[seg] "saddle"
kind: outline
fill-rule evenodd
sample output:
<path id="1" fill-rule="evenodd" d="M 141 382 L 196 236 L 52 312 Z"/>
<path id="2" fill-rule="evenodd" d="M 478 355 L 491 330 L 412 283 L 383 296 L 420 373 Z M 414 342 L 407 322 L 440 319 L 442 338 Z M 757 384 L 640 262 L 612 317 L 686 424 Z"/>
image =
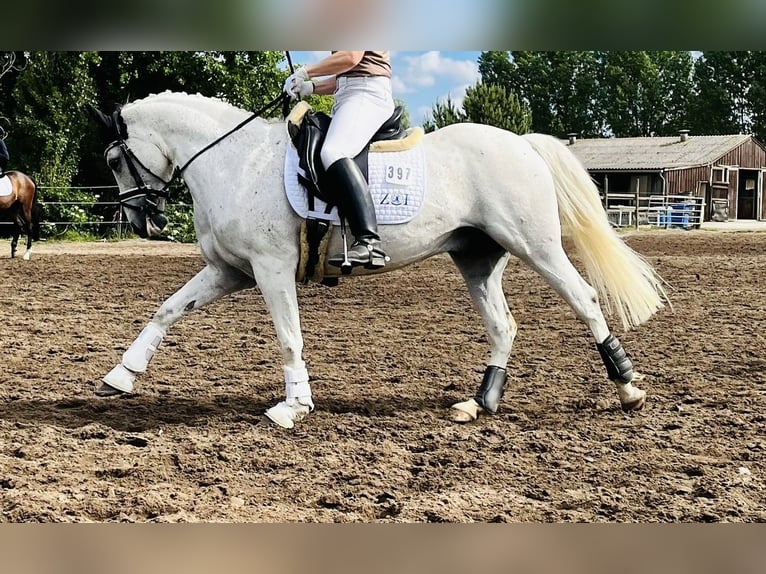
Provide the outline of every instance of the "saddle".
<path id="1" fill-rule="evenodd" d="M 13 188 L 12 183 L 6 172 L 2 172 L 0 175 L 0 197 L 4 197 L 9 196 L 13 193 Z"/>
<path id="2" fill-rule="evenodd" d="M 334 197 L 333 190 L 326 185 L 326 173 L 320 157 L 320 152 L 332 119 L 329 115 L 322 112 L 312 112 L 310 106 L 304 102 L 299 102 L 287 118 L 287 128 L 289 136 L 298 153 L 299 167 L 303 170 L 303 174 L 297 173 L 298 180 L 307 190 L 308 209 L 313 212 L 317 198 L 326 203 L 327 215 L 337 203 Z M 396 106 L 392 115 L 379 129 L 359 154 L 353 159 L 360 169 L 365 178 L 369 183 L 368 164 L 368 155 L 371 144 L 375 142 L 402 139 L 408 135 L 401 122 L 404 111 L 403 106 Z M 307 217 L 305 224 L 305 237 L 308 249 L 305 272 L 305 278 L 313 276 L 320 259 L 320 245 L 330 228 L 329 220 Z M 326 285 L 337 285 L 337 278 L 326 278 L 321 281 Z"/>
<path id="3" fill-rule="evenodd" d="M 323 201 L 335 205 L 332 190 L 325 185 L 325 170 L 320 158 L 320 152 L 331 122 L 332 117 L 322 112 L 312 112 L 307 104 L 300 102 L 287 118 L 288 133 L 298 153 L 300 167 L 306 175 L 298 174 L 299 181 L 309 192 Z M 401 122 L 404 112 L 404 106 L 397 106 L 391 116 L 379 129 L 359 154 L 353 159 L 368 182 L 368 155 L 371 144 L 375 142 L 401 139 L 408 135 Z"/>

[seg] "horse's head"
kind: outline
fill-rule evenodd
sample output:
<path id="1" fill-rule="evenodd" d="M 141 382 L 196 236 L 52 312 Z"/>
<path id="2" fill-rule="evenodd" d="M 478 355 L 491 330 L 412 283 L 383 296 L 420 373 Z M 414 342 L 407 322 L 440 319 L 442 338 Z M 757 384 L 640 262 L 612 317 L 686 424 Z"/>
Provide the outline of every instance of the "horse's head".
<path id="1" fill-rule="evenodd" d="M 173 174 L 173 163 L 148 134 L 144 135 L 139 131 L 129 134 L 119 106 L 110 116 L 88 104 L 87 109 L 92 118 L 104 129 L 105 134 L 112 142 L 105 151 L 105 159 L 114 176 L 119 188 L 119 198 L 121 206 L 129 222 L 138 235 L 143 238 L 158 238 L 168 221 L 163 212 L 168 193 L 168 186 Z"/>

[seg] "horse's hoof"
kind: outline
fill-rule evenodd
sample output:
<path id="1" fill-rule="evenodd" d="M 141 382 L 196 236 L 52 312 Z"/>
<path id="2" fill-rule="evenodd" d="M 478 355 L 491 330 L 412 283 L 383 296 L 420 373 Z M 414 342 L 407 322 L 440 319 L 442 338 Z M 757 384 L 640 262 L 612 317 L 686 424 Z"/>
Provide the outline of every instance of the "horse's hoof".
<path id="1" fill-rule="evenodd" d="M 133 391 L 135 378 L 135 374 L 121 364 L 118 364 L 102 379 L 105 384 L 123 393 L 130 393 Z"/>
<path id="2" fill-rule="evenodd" d="M 119 396 L 125 394 L 124 392 L 111 386 L 103 382 L 95 391 L 95 395 L 102 398 L 106 398 L 110 397 Z"/>
<path id="3" fill-rule="evenodd" d="M 310 406 L 299 403 L 290 406 L 285 400 L 265 411 L 265 416 L 274 423 L 283 428 L 288 429 L 294 428 L 294 424 L 307 416 L 310 411 Z"/>
<path id="4" fill-rule="evenodd" d="M 31 252 L 25 252 L 25 254 L 23 256 L 23 260 L 28 261 L 31 259 Z"/>
<path id="5" fill-rule="evenodd" d="M 475 421 L 484 410 L 473 398 L 469 399 L 469 400 L 452 405 L 450 409 L 450 414 L 449 418 L 454 422 L 463 423 L 471 422 Z"/>
<path id="6" fill-rule="evenodd" d="M 636 387 L 631 383 L 623 384 L 617 383 L 617 388 L 622 410 L 626 412 L 640 410 L 645 406 L 647 392 Z M 635 375 L 634 380 L 637 378 Z"/>
<path id="7" fill-rule="evenodd" d="M 646 401 L 646 395 L 645 391 L 642 391 L 643 395 L 635 400 L 627 402 L 622 404 L 622 410 L 626 412 L 639 411 L 643 409 L 645 405 Z"/>

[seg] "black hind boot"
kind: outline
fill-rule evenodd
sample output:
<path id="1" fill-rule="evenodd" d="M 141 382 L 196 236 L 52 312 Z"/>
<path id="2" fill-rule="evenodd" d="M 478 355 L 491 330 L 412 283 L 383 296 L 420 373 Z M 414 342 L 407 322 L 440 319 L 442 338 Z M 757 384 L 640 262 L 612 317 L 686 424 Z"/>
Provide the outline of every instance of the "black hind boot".
<path id="1" fill-rule="evenodd" d="M 347 254 L 349 263 L 353 266 L 363 266 L 370 270 L 385 267 L 386 256 L 380 246 L 381 244 L 377 229 L 377 221 L 373 202 L 363 175 L 354 161 L 348 158 L 343 158 L 333 163 L 326 171 L 326 180 L 328 189 L 337 198 L 341 214 L 348 221 L 349 227 L 355 239 Z M 341 267 L 344 262 L 344 253 L 331 256 L 328 260 L 330 265 Z"/>

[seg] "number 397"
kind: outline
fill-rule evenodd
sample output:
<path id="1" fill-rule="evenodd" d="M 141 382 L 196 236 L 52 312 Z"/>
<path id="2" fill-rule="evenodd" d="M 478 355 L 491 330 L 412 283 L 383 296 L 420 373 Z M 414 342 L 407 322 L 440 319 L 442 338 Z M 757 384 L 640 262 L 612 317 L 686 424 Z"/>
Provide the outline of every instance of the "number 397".
<path id="1" fill-rule="evenodd" d="M 411 168 L 408 167 L 404 168 L 402 167 L 388 166 L 386 176 L 387 181 L 405 181 L 409 180 Z"/>

